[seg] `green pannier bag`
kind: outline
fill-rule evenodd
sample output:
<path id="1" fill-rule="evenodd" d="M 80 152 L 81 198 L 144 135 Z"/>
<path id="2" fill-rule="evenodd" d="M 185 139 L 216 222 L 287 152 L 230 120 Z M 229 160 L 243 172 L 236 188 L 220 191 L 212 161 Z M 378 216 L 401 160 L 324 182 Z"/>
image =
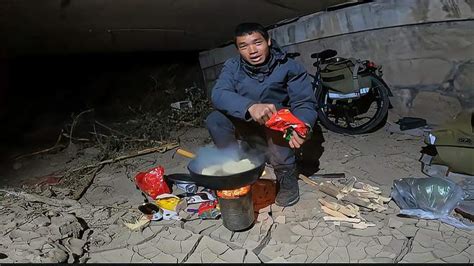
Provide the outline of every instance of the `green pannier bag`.
<path id="1" fill-rule="evenodd" d="M 371 76 L 367 73 L 360 73 L 359 72 L 357 76 L 353 75 L 355 69 L 358 73 L 359 71 L 359 70 L 364 68 L 361 62 L 354 59 L 341 59 L 337 62 L 332 62 L 328 64 L 323 66 L 320 73 L 321 77 L 322 85 L 332 90 L 343 93 L 347 93 L 359 91 L 362 88 L 371 88 Z"/>
<path id="2" fill-rule="evenodd" d="M 456 118 L 437 129 L 433 130 L 425 139 L 425 143 L 434 145 L 438 154 L 433 159 L 432 164 L 439 164 L 448 166 L 451 172 L 464 173 L 462 174 L 474 175 L 474 139 L 473 126 L 474 122 L 473 111 L 470 110 L 459 113 Z"/>

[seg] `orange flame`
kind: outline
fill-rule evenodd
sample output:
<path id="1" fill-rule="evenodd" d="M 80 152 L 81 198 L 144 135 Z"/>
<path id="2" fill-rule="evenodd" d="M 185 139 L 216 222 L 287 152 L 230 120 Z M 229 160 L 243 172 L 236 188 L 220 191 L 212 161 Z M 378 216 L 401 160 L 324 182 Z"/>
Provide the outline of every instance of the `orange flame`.
<path id="1" fill-rule="evenodd" d="M 218 190 L 217 192 L 217 196 L 224 199 L 234 199 L 245 195 L 250 191 L 251 187 L 250 185 L 236 189 L 232 190 Z"/>

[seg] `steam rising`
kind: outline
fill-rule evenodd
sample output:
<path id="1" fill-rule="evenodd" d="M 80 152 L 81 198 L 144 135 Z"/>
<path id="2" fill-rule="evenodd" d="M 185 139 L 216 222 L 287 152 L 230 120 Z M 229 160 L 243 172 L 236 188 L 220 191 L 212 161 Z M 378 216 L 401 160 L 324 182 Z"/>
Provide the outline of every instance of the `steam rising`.
<path id="1" fill-rule="evenodd" d="M 244 159 L 248 159 L 256 166 L 261 164 L 263 155 L 258 149 L 254 149 L 250 150 L 244 152 L 238 145 L 234 145 L 229 147 L 221 149 L 214 147 L 204 147 L 199 149 L 196 156 L 194 164 L 193 171 L 200 174 L 203 169 L 210 166 L 217 165 L 223 165 L 228 162 L 232 161 L 236 162 Z M 226 175 L 225 173 L 215 175 Z"/>

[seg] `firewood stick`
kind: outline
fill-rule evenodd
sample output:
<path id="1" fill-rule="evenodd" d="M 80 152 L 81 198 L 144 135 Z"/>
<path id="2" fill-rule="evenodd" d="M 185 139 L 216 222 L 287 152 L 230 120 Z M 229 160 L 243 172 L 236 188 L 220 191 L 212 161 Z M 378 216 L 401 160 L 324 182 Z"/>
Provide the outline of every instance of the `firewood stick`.
<path id="1" fill-rule="evenodd" d="M 299 178 L 302 180 L 306 183 L 312 186 L 319 186 L 318 183 L 315 182 L 304 175 L 302 173 L 301 175 L 300 173 Z"/>
<path id="2" fill-rule="evenodd" d="M 168 150 L 173 149 L 179 146 L 178 143 L 170 143 L 159 147 L 155 147 L 142 150 L 132 154 L 121 156 L 114 158 L 105 160 L 95 164 L 88 165 L 74 169 L 71 171 L 73 172 L 89 168 L 96 167 L 106 164 L 112 163 L 123 160 L 143 155 L 155 152 L 164 152 Z"/>
<path id="3" fill-rule="evenodd" d="M 358 211 L 355 211 L 352 209 L 341 204 L 336 203 L 334 202 L 330 202 L 323 199 L 319 199 L 319 202 L 324 206 L 328 208 L 343 214 L 348 217 L 353 217 L 357 216 Z"/>
<path id="4" fill-rule="evenodd" d="M 325 216 L 322 218 L 326 221 L 341 221 L 348 222 L 359 223 L 361 220 L 357 218 L 351 218 L 335 217 L 329 216 Z"/>
<path id="5" fill-rule="evenodd" d="M 325 206 L 321 206 L 321 208 L 325 213 L 330 215 L 334 217 L 348 218 L 348 217 L 341 213 L 337 211 L 333 210 L 332 210 L 329 208 Z"/>
<path id="6" fill-rule="evenodd" d="M 319 185 L 319 190 L 327 194 L 336 198 L 336 199 L 340 199 L 344 196 L 343 195 L 337 188 L 337 187 L 329 183 L 323 183 Z"/>

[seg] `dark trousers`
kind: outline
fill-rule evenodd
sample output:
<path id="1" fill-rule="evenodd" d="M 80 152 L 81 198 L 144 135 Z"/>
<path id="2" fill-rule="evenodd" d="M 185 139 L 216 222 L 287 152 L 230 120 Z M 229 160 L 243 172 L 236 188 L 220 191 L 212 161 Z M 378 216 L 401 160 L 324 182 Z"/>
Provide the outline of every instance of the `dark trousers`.
<path id="1" fill-rule="evenodd" d="M 214 111 L 206 118 L 206 125 L 212 139 L 217 148 L 225 148 L 234 145 L 238 145 L 237 139 L 241 140 L 247 145 L 252 148 L 261 149 L 265 151 L 267 159 L 273 167 L 292 167 L 295 163 L 295 153 L 293 149 L 289 147 L 288 143 L 283 137 L 283 132 L 281 132 L 269 129 L 253 121 L 248 122 L 228 116 L 219 111 Z"/>

